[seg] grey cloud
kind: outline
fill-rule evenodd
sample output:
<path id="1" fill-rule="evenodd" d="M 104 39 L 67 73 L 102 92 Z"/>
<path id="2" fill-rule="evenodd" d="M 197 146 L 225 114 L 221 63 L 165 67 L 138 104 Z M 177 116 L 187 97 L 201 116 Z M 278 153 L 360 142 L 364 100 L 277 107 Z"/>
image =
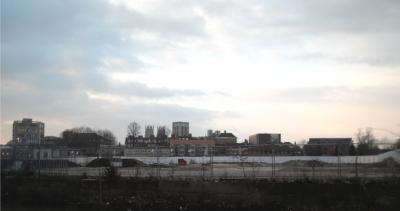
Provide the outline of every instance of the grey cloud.
<path id="1" fill-rule="evenodd" d="M 147 98 L 164 98 L 174 97 L 197 96 L 202 96 L 207 94 L 199 90 L 187 89 L 171 89 L 166 87 L 158 88 L 149 87 L 145 84 L 138 82 L 131 82 L 129 83 L 125 83 L 115 84 L 104 87 L 100 91 L 104 93 L 117 95 L 121 96 L 121 95 L 126 97 L 131 96 Z"/>
<path id="2" fill-rule="evenodd" d="M 204 36 L 205 24 L 203 19 L 191 13 L 183 16 L 178 16 L 175 14 L 180 12 L 170 5 L 168 5 L 165 10 L 169 10 L 169 13 L 164 13 L 162 9 L 159 14 L 158 11 L 150 16 L 139 12 L 139 11 L 122 8 L 119 8 L 118 12 L 119 14 L 118 19 L 114 19 L 116 22 L 129 29 L 138 29 L 144 31 L 153 32 L 161 36 L 161 38 L 171 40 L 182 39 L 186 39 L 189 37 L 193 37 Z M 192 12 L 190 7 L 184 9 Z"/>
<path id="3" fill-rule="evenodd" d="M 213 2 L 203 7 L 212 14 L 225 20 L 228 26 L 236 26 L 232 23 L 236 23 L 249 29 L 255 28 L 262 29 L 268 29 L 272 27 L 276 29 L 286 29 L 290 32 L 303 32 L 296 35 L 322 33 L 338 33 L 342 32 L 347 33 L 374 32 L 400 32 L 397 26 L 400 22 L 400 5 L 399 1 L 393 0 L 373 1 L 375 0 L 357 0 L 353 1 L 339 0 L 330 0 L 324 1 L 314 0 L 302 1 L 294 3 L 285 1 L 262 1 L 254 0 L 242 5 L 239 0 L 234 3 L 229 3 L 232 1 L 224 1 L 223 8 L 215 6 Z"/>
<path id="4" fill-rule="evenodd" d="M 61 1 L 57 0 L 51 1 L 2 1 L 2 50 L 7 52 L 2 59 L 7 69 L 6 73 L 11 75 L 17 71 L 24 71 L 29 64 L 29 71 L 39 71 L 43 69 L 54 69 L 71 66 L 82 69 L 87 72 L 99 65 L 103 58 L 109 56 L 125 58 L 134 67 L 145 65 L 137 59 L 136 55 L 163 48 L 172 38 L 184 41 L 187 37 L 204 35 L 202 20 L 193 14 L 189 14 L 184 17 L 176 15 L 172 8 L 168 11 L 172 14 L 142 14 L 136 11 L 128 10 L 122 7 L 113 8 L 105 1 Z M 146 43 L 141 40 L 129 39 L 132 32 L 141 31 L 155 33 L 159 35 L 160 40 L 164 40 L 160 44 Z M 21 57 L 25 58 L 23 63 L 17 60 Z"/>
<path id="5" fill-rule="evenodd" d="M 2 73 L 4 78 L 21 81 L 43 89 L 55 89 L 60 90 L 81 89 L 88 86 L 100 86 L 106 81 L 96 68 L 101 64 L 102 59 L 107 55 L 108 45 L 121 47 L 121 51 L 127 51 L 119 40 L 118 30 L 114 31 L 104 23 L 103 13 L 106 13 L 106 8 L 100 4 L 96 5 L 94 1 L 75 1 L 75 5 L 73 1 L 16 1 L 4 1 L 2 8 L 2 35 L 1 39 L 2 45 Z M 78 73 L 75 75 L 65 75 L 62 71 L 70 68 Z"/>
<path id="6" fill-rule="evenodd" d="M 313 0 L 315 1 L 306 1 L 305 4 L 298 4 L 298 6 L 302 8 L 305 15 L 304 23 L 308 23 L 314 30 L 331 30 L 335 32 L 350 32 L 354 33 L 369 32 L 376 33 L 389 32 L 399 32 L 398 27 L 392 27 L 400 24 L 399 18 L 400 16 L 400 2 L 395 0 L 385 0 L 381 1 L 367 0 L 360 0 L 352 1 L 338 0 L 324 1 L 324 2 Z"/>
<path id="7" fill-rule="evenodd" d="M 218 112 L 218 116 L 221 118 L 240 118 L 241 116 L 241 114 L 237 112 L 231 111 L 221 111 L 223 112 Z"/>
<path id="8" fill-rule="evenodd" d="M 381 57 L 342 57 L 336 58 L 334 59 L 340 62 L 351 63 L 359 64 L 357 63 L 360 63 L 367 64 L 373 66 L 396 66 L 400 65 L 400 56 L 399 58 L 395 58 L 399 56 L 395 55 L 391 55 L 393 56 Z"/>
<path id="9" fill-rule="evenodd" d="M 108 128 L 114 131 L 120 141 L 124 140 L 127 124 L 131 121 L 137 121 L 141 123 L 146 123 L 158 125 L 170 125 L 171 121 L 182 120 L 198 123 L 196 124 L 206 124 L 211 121 L 215 117 L 216 112 L 210 110 L 179 106 L 173 104 L 169 105 L 153 103 L 148 103 L 136 102 L 130 105 L 110 103 L 101 100 L 89 99 L 87 95 L 78 90 L 61 91 L 43 90 L 37 90 L 28 92 L 22 91 L 18 92 L 5 89 L 2 95 L 2 128 L 4 132 L 1 136 L 8 135 L 10 137 L 11 126 L 4 123 L 25 117 L 31 117 L 45 121 L 49 119 L 57 119 L 64 122 L 70 127 L 82 125 L 86 125 L 101 128 Z M 194 134 L 202 134 L 199 128 L 193 128 Z M 66 128 L 57 128 L 59 132 Z M 47 125 L 47 127 L 57 127 L 53 125 Z"/>
<path id="10" fill-rule="evenodd" d="M 329 60 L 339 62 L 337 63 L 360 64 L 366 64 L 372 66 L 380 66 L 395 67 L 399 65 L 400 65 L 400 57 L 396 54 L 389 55 L 387 52 L 383 53 L 383 52 L 375 57 L 371 56 L 336 56 L 318 52 L 314 52 L 312 53 L 306 53 L 295 55 L 286 56 L 286 58 L 293 60 L 300 60 L 312 62 L 319 61 Z M 386 54 L 388 56 L 382 56 L 382 54 Z"/>
<path id="11" fill-rule="evenodd" d="M 337 0 L 320 1 L 318 0 L 290 2 L 284 1 L 264 1 L 252 0 L 243 4 L 239 1 L 222 1 L 216 5 L 211 0 L 201 6 L 205 12 L 224 23 L 221 27 L 230 35 L 240 40 L 237 48 L 241 51 L 255 52 L 260 49 L 274 49 L 280 54 L 286 55 L 286 52 L 301 51 L 310 43 L 318 43 L 319 40 L 331 37 L 337 37 L 344 41 L 343 43 L 337 42 L 333 45 L 350 45 L 349 40 L 365 43 L 356 56 L 347 51 L 340 55 L 331 52 L 323 59 L 334 59 L 338 62 L 351 63 L 363 63 L 376 66 L 398 66 L 400 59 L 399 55 L 400 47 L 398 39 L 400 20 L 400 2 L 396 0 L 375 1 L 371 0 L 357 0 L 353 1 Z M 311 58 L 303 52 L 302 57 Z"/>
<path id="12" fill-rule="evenodd" d="M 324 87 L 302 87 L 290 88 L 279 91 L 275 94 L 273 98 L 279 101 L 297 102 L 304 103 L 304 102 L 309 103 L 317 103 L 330 101 L 334 100 L 332 98 L 337 96 L 342 95 L 349 91 L 349 88 L 345 87 L 336 87 L 326 86 Z"/>
<path id="13" fill-rule="evenodd" d="M 352 88 L 344 86 L 321 86 L 319 87 L 298 87 L 281 90 L 274 93 L 269 99 L 275 102 L 292 103 L 307 103 L 311 104 L 328 103 L 334 103 L 356 105 L 363 105 L 391 107 L 394 108 L 400 106 L 400 86 L 369 86 L 356 88 Z"/>
<path id="14" fill-rule="evenodd" d="M 2 94 L 1 98 L 2 122 L 14 120 L 24 117 L 37 117 L 46 119 L 55 118 L 80 124 L 96 123 L 97 119 L 101 122 L 103 114 L 106 122 L 114 121 L 116 125 L 111 129 L 119 127 L 126 128 L 113 116 L 122 111 L 121 117 L 134 116 L 148 114 L 150 118 L 156 119 L 155 113 L 166 115 L 173 112 L 175 116 L 180 112 L 185 115 L 182 119 L 208 119 L 207 111 L 199 111 L 195 109 L 160 105 L 139 106 L 127 108 L 114 107 L 88 98 L 85 91 L 90 90 L 115 94 L 122 90 L 128 95 L 150 98 L 163 98 L 181 96 L 200 96 L 205 94 L 197 90 L 179 90 L 164 88 L 152 88 L 140 83 L 134 83 L 127 86 L 110 84 L 103 66 L 104 59 L 110 58 L 119 58 L 127 61 L 128 69 L 135 71 L 147 65 L 137 58 L 140 54 L 156 52 L 170 44 L 167 40 L 173 37 L 182 42 L 190 41 L 190 37 L 203 36 L 201 19 L 194 16 L 183 18 L 173 15 L 167 15 L 153 16 L 110 6 L 106 0 L 74 0 L 70 1 L 54 0 L 33 1 L 11 0 L 1 1 L 1 46 Z M 160 43 L 146 42 L 130 38 L 131 32 L 140 31 L 154 33 L 162 38 Z M 29 90 L 22 90 L 4 87 L 3 83 L 18 82 Z M 152 113 L 145 109 L 149 107 L 153 109 Z M 120 139 L 124 135 L 118 134 Z"/>
<path id="15" fill-rule="evenodd" d="M 391 106 L 395 108 L 396 108 L 400 107 L 400 86 L 371 86 L 369 87 L 365 87 L 358 89 L 356 89 L 356 93 L 352 96 L 354 96 L 353 100 L 355 102 L 364 103 L 362 102 L 373 104 L 371 105 L 376 105 Z"/>
<path id="16" fill-rule="evenodd" d="M 103 122 L 113 122 L 112 128 L 122 127 L 117 121 L 139 118 L 143 121 L 148 118 L 152 121 L 170 121 L 174 116 L 192 121 L 208 121 L 218 115 L 212 111 L 181 107 L 176 105 L 134 105 L 129 108 L 101 103 L 87 98 L 85 91 L 90 90 L 105 93 L 152 98 L 163 98 L 185 96 L 201 96 L 207 94 L 197 90 L 179 90 L 166 88 L 152 88 L 138 82 L 126 85 L 109 83 L 103 65 L 104 59 L 111 57 L 127 60 L 128 71 L 135 71 L 148 65 L 139 59 L 140 55 L 153 56 L 167 47 L 175 47 L 174 42 L 190 42 L 194 39 L 212 40 L 206 28 L 207 20 L 193 12 L 194 7 L 202 8 L 206 14 L 222 22 L 221 30 L 236 39 L 239 50 L 257 54 L 259 49 L 269 48 L 287 51 L 302 47 L 305 39 L 312 42 L 316 39 L 338 34 L 358 36 L 369 47 L 358 56 L 325 54 L 317 52 L 313 55 L 302 54 L 303 59 L 331 59 L 348 63 L 365 63 L 378 66 L 387 65 L 398 65 L 400 60 L 398 36 L 400 21 L 400 6 L 397 0 L 372 1 L 368 0 L 347 1 L 343 0 L 320 1 L 316 0 L 297 3 L 281 1 L 262 1 L 256 0 L 244 1 L 161 1 L 160 9 L 155 12 L 148 14 L 135 10 L 128 10 L 122 7 L 112 7 L 104 0 L 43 0 L 39 1 L 5 0 L 1 3 L 1 30 L 2 112 L 6 121 L 27 116 L 69 118 L 72 122 L 86 121 L 95 124 L 98 117 Z M 350 102 L 378 103 L 399 106 L 399 87 L 376 87 L 362 88 L 354 90 L 347 87 L 319 87 L 286 90 L 273 96 L 275 100 L 283 102 L 340 102 L 350 98 Z M 29 92 L 10 89 L 2 86 L 7 81 L 17 81 L 31 88 Z M 154 34 L 158 39 L 146 41 L 134 36 L 142 32 Z M 229 112 L 221 115 L 236 116 Z M 64 73 L 71 69 L 72 74 Z"/>
<path id="17" fill-rule="evenodd" d="M 2 76 L 4 80 L 10 80 L 19 81 L 43 93 L 37 92 L 43 99 L 53 96 L 47 92 L 84 93 L 86 89 L 115 92 L 124 90 L 133 95 L 155 97 L 169 97 L 177 95 L 202 95 L 201 91 L 191 90 L 179 90 L 150 88 L 143 84 L 138 83 L 125 87 L 119 85 L 115 86 L 109 83 L 101 69 L 104 59 L 110 57 L 122 58 L 132 67 L 141 67 L 145 65 L 135 56 L 148 50 L 143 43 L 125 41 L 121 38 L 130 30 L 135 29 L 155 31 L 161 35 L 165 34 L 178 35 L 182 37 L 188 34 L 200 35 L 202 30 L 195 25 L 190 25 L 190 20 L 164 17 L 153 18 L 151 15 L 147 16 L 120 8 L 113 8 L 105 1 L 63 1 L 57 0 L 29 1 L 10 0 L 2 1 L 1 22 L 1 46 L 2 50 L 1 59 Z M 72 70 L 75 74 L 65 74 L 64 70 Z"/>
<path id="18" fill-rule="evenodd" d="M 37 89 L 23 90 L 19 91 L 15 90 L 10 90 L 6 87 L 3 87 L 2 100 L 2 112 L 6 118 L 9 115 L 14 115 L 18 114 L 23 115 L 38 115 L 50 117 L 53 116 L 60 116 L 65 115 L 66 117 L 73 116 L 79 117 L 85 113 L 88 113 L 98 105 L 89 100 L 85 93 L 84 93 L 79 90 L 62 90 L 42 89 L 44 90 Z"/>
<path id="19" fill-rule="evenodd" d="M 330 59 L 330 56 L 326 54 L 318 52 L 315 52 L 311 53 L 305 53 L 297 55 L 287 56 L 289 59 L 300 60 L 312 61 L 315 60 Z"/>

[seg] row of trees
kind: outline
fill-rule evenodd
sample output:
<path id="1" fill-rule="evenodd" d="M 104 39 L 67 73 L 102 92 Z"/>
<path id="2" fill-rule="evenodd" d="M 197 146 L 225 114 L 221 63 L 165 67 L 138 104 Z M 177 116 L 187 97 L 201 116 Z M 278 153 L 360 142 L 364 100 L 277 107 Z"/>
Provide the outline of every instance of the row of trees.
<path id="1" fill-rule="evenodd" d="M 357 154 L 362 155 L 375 154 L 379 153 L 379 148 L 376 143 L 377 141 L 378 140 L 374 137 L 372 128 L 361 129 L 361 127 L 356 134 L 357 148 Z"/>
<path id="2" fill-rule="evenodd" d="M 65 133 L 69 131 L 76 134 L 81 133 L 95 133 L 107 139 L 114 141 L 116 141 L 116 138 L 112 131 L 111 131 L 108 129 L 102 129 L 96 130 L 92 128 L 85 126 L 80 126 L 82 127 L 77 127 L 70 129 L 65 130 L 61 133 L 61 137 L 64 138 Z"/>
<path id="3" fill-rule="evenodd" d="M 127 136 L 133 137 L 135 138 L 139 137 L 142 133 L 141 132 L 141 126 L 136 122 L 132 122 L 128 125 L 127 132 Z M 171 131 L 168 127 L 164 126 L 158 126 L 157 128 L 157 132 L 155 137 L 160 138 L 164 138 L 168 137 L 171 133 Z"/>
<path id="4" fill-rule="evenodd" d="M 85 126 L 81 126 L 65 130 L 61 134 L 61 141 L 57 144 L 66 145 L 70 145 L 71 140 L 74 139 L 73 137 L 77 137 L 76 134 L 95 134 L 99 136 L 99 137 L 104 139 L 96 142 L 96 144 L 107 144 L 116 145 L 116 138 L 114 134 L 110 130 L 106 129 L 99 129 L 97 130 L 90 127 Z M 128 126 L 127 131 L 127 135 L 136 138 L 141 135 L 141 126 L 136 122 L 131 122 Z M 165 126 L 158 126 L 157 129 L 157 133 L 155 137 L 160 138 L 165 138 L 169 136 L 171 132 L 171 130 Z M 89 143 L 83 143 L 88 141 L 90 139 L 79 139 L 75 138 L 74 143 L 73 144 L 77 146 L 83 146 Z"/>
<path id="5" fill-rule="evenodd" d="M 111 145 L 116 145 L 116 138 L 114 134 L 110 130 L 106 129 L 102 129 L 96 130 L 92 128 L 85 126 L 80 126 L 82 127 L 77 127 L 70 129 L 64 130 L 61 134 L 61 143 L 59 144 L 70 146 L 70 145 L 77 146 L 98 145 L 102 144 Z M 83 136 L 78 134 L 83 134 L 87 136 L 85 137 Z"/>
<path id="6" fill-rule="evenodd" d="M 389 141 L 386 140 L 388 139 L 384 139 L 380 141 L 374 136 L 372 128 L 366 128 L 364 129 L 358 129 L 356 135 L 357 149 L 357 153 L 360 155 L 375 154 L 379 153 L 384 149 L 400 149 L 400 135 L 390 132 L 391 134 L 395 135 L 399 136 L 398 137 L 395 143 L 388 145 Z M 381 148 L 380 148 L 379 145 L 381 145 L 386 146 Z"/>

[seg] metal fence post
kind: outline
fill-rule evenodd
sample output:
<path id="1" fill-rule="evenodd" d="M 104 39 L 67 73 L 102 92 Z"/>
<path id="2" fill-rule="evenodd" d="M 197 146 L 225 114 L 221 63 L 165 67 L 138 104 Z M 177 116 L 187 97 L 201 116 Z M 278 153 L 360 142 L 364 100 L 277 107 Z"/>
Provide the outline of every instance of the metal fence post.
<path id="1" fill-rule="evenodd" d="M 358 154 L 357 152 L 355 159 L 355 172 L 357 179 L 358 177 Z"/>
<path id="2" fill-rule="evenodd" d="M 272 163 L 272 167 L 271 165 L 272 169 L 272 173 L 271 177 L 274 178 L 275 176 L 275 152 L 273 148 L 272 151 L 272 157 L 271 155 Z"/>
<path id="3" fill-rule="evenodd" d="M 341 177 L 341 158 L 339 154 L 337 154 L 337 166 L 338 176 Z"/>
<path id="4" fill-rule="evenodd" d="M 211 163 L 210 164 L 211 170 L 210 174 L 211 172 L 211 178 L 215 177 L 214 176 L 213 167 L 213 160 L 215 148 L 215 146 L 212 146 L 211 149 Z"/>

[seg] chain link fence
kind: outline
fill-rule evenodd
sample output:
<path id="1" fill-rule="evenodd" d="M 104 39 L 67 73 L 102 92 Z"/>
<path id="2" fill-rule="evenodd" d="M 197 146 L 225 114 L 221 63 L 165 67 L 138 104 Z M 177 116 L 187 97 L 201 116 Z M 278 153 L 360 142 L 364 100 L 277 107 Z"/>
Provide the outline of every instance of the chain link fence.
<path id="1" fill-rule="evenodd" d="M 90 160 L 100 159 L 100 157 L 77 157 L 60 159 L 19 161 L 20 170 L 33 170 L 36 174 L 57 175 L 64 175 L 88 177 L 94 177 L 103 176 L 107 165 L 111 165 L 116 167 L 119 175 L 123 177 L 140 177 L 194 179 L 284 179 L 288 180 L 297 179 L 321 179 L 360 178 L 387 178 L 400 176 L 400 150 L 393 148 L 391 143 L 380 143 L 378 148 L 368 155 L 359 155 L 355 145 L 355 151 L 347 150 L 336 145 L 316 145 L 312 156 L 306 150 L 308 145 L 265 145 L 253 146 L 249 145 L 231 146 L 189 146 L 177 153 L 173 147 L 156 147 L 144 156 L 139 154 L 135 156 L 116 156 L 101 158 L 110 162 L 94 167 L 86 166 Z M 170 156 L 166 156 L 165 152 L 171 152 Z"/>

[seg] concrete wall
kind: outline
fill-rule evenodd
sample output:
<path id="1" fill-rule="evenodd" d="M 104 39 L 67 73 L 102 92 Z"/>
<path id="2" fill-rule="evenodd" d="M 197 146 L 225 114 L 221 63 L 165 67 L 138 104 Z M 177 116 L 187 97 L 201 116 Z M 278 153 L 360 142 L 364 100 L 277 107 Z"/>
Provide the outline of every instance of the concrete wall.
<path id="1" fill-rule="evenodd" d="M 334 156 L 276 156 L 273 158 L 272 156 L 251 156 L 247 157 L 231 156 L 217 156 L 213 157 L 214 163 L 230 163 L 251 162 L 271 164 L 274 158 L 277 165 L 278 164 L 290 161 L 303 160 L 303 161 L 310 160 L 316 160 L 328 163 L 336 163 L 339 161 L 344 164 L 352 164 L 356 162 L 356 161 L 361 164 L 368 164 L 380 162 L 383 160 L 392 157 L 396 162 L 400 163 L 400 150 L 391 151 L 377 155 L 359 156 L 342 156 L 338 157 Z M 117 158 L 128 159 L 134 159 L 139 160 L 146 164 L 153 164 L 157 163 L 164 164 L 177 164 L 179 159 L 185 159 L 189 163 L 209 163 L 211 158 L 209 156 L 199 157 L 178 157 L 180 156 L 172 157 L 131 157 L 123 156 Z M 91 161 L 98 157 L 76 157 L 74 158 L 68 158 L 69 161 L 74 162 L 83 166 L 87 165 Z"/>
<path id="2" fill-rule="evenodd" d="M 349 164 L 357 162 L 361 164 L 364 164 L 380 162 L 385 159 L 391 157 L 400 164 L 400 150 L 396 150 L 377 155 L 359 156 L 342 156 L 338 157 L 334 156 L 275 156 L 274 158 L 276 163 L 278 164 L 290 161 L 301 160 L 316 160 L 328 163 L 337 163 L 339 158 L 340 163 L 349 163 Z M 252 162 L 265 163 L 270 164 L 273 160 L 273 156 L 251 156 L 247 157 L 231 156 L 217 156 L 213 157 L 213 162 L 224 163 L 229 163 Z M 209 157 L 158 157 L 158 163 L 165 164 L 177 164 L 178 159 L 185 159 L 188 163 L 192 162 L 197 163 L 209 163 L 211 158 Z M 157 163 L 157 157 L 120 157 L 126 159 L 136 159 L 141 161 L 147 164 Z"/>
<path id="3" fill-rule="evenodd" d="M 70 157 L 65 159 L 80 165 L 85 166 L 93 160 L 98 158 L 96 157 Z"/>

